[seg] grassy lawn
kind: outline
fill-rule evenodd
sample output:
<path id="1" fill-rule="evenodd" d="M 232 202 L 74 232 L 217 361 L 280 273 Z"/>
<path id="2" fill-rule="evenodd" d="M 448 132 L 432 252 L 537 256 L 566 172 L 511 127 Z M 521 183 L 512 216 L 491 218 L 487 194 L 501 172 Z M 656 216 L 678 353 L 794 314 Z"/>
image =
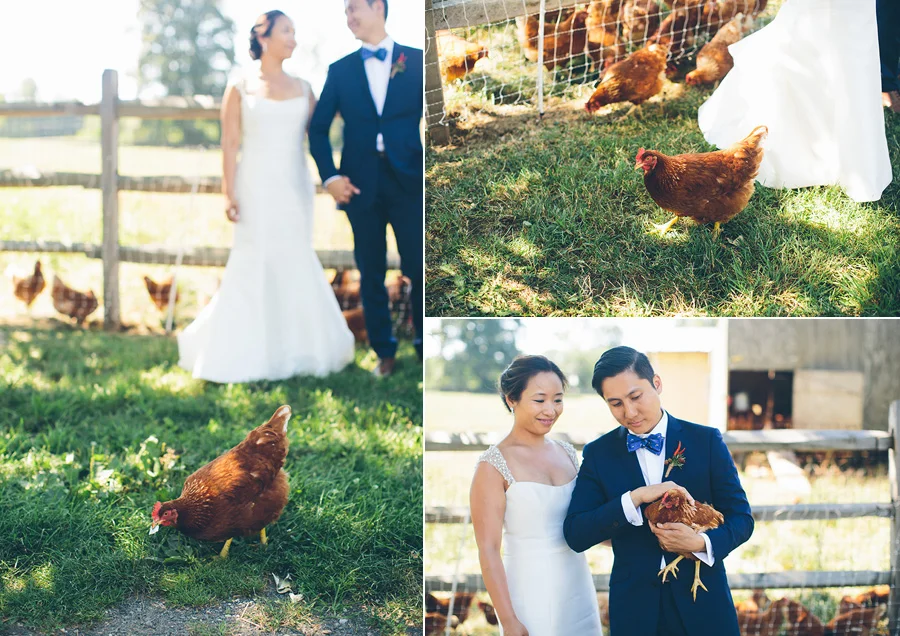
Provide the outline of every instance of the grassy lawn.
<path id="1" fill-rule="evenodd" d="M 390 380 L 378 382 L 365 370 L 374 364 L 373 354 L 359 350 L 356 365 L 326 378 L 295 378 L 285 382 L 224 386 L 197 381 L 176 366 L 175 340 L 154 336 L 131 336 L 62 328 L 51 330 L 0 328 L 0 502 L 0 625 L 16 622 L 46 630 L 98 620 L 109 607 L 137 594 L 161 597 L 169 606 L 200 606 L 271 590 L 274 574 L 282 578 L 290 574 L 294 591 L 305 595 L 300 604 L 275 601 L 268 616 L 284 626 L 311 616 L 342 612 L 358 616 L 381 634 L 403 634 L 407 625 L 421 625 L 422 388 L 420 367 L 409 344 L 402 344 L 397 372 Z M 290 500 L 280 520 L 269 529 L 269 549 L 262 549 L 257 539 L 236 539 L 227 560 L 215 558 L 221 545 L 195 542 L 168 528 L 148 537 L 150 511 L 155 501 L 176 498 L 187 475 L 235 444 L 285 402 L 293 407 L 286 469 L 290 475 Z"/>
<path id="2" fill-rule="evenodd" d="M 426 275 L 429 281 L 425 312 L 430 316 L 577 315 L 621 316 L 700 315 L 733 316 L 844 316 L 897 315 L 900 308 L 900 116 L 885 112 L 894 180 L 878 203 L 856 204 L 834 186 L 779 191 L 758 185 L 748 207 L 713 238 L 710 228 L 684 219 L 664 238 L 653 232 L 653 226 L 671 218 L 648 195 L 633 160 L 640 146 L 672 154 L 714 150 L 701 136 L 696 121 L 697 110 L 713 89 L 685 90 L 683 83 L 668 84 L 664 94 L 644 104 L 642 112 L 614 121 L 629 105 L 611 106 L 599 116 L 589 116 L 582 108 L 593 87 L 592 81 L 550 83 L 547 114 L 538 122 L 535 106 L 506 105 L 500 90 L 484 77 L 499 76 L 507 90 L 530 86 L 531 78 L 507 79 L 514 54 L 508 51 L 505 59 L 446 89 L 452 145 L 429 148 L 426 161 Z M 508 27 L 497 28 L 490 41 L 508 42 Z"/>

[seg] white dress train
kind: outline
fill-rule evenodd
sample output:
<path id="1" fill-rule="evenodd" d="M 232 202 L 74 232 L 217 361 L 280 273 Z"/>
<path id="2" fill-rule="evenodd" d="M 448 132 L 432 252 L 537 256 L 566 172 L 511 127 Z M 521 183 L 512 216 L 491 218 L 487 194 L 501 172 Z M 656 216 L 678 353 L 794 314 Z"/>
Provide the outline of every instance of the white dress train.
<path id="1" fill-rule="evenodd" d="M 875 4 L 874 0 L 786 0 L 772 23 L 729 47 L 735 65 L 697 114 L 699 126 L 707 141 L 722 149 L 747 135 L 757 125 L 767 125 L 769 133 L 757 182 L 772 188 L 792 188 L 821 185 L 839 185 L 855 202 L 877 201 L 892 178 L 884 125 Z"/>
<path id="2" fill-rule="evenodd" d="M 233 244 L 218 292 L 190 325 L 178 336 L 179 365 L 192 372 L 194 377 L 221 383 L 278 380 L 301 374 L 322 375 L 341 370 L 354 359 L 354 340 L 312 245 L 314 187 L 308 169 L 304 139 L 309 115 L 309 85 L 304 81 L 304 96 L 280 101 L 256 96 L 247 90 L 245 81 L 238 79 L 234 82 L 241 94 L 241 154 L 236 176 L 235 192 L 241 219 L 235 224 Z"/>
<path id="3" fill-rule="evenodd" d="M 554 486 L 533 482 L 515 481 L 499 449 L 492 445 L 477 461 L 487 462 L 499 471 L 508 484 L 503 535 L 503 560 L 511 601 L 517 617 L 528 630 L 530 636 L 602 636 L 597 595 L 585 554 L 573 552 L 563 537 L 563 525 L 576 479 L 564 485 Z M 564 447 L 577 469 L 578 465 L 574 447 L 564 442 L 556 442 Z"/>

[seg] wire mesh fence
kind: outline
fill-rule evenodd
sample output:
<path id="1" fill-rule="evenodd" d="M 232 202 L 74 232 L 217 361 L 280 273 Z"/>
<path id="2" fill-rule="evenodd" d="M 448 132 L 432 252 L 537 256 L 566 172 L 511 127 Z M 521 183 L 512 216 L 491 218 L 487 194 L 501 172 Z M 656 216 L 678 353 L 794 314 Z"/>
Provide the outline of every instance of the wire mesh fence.
<path id="1" fill-rule="evenodd" d="M 739 38 L 771 21 L 781 4 L 781 0 L 592 0 L 586 4 L 566 0 L 434 0 L 426 5 L 426 28 L 431 27 L 426 50 L 426 102 L 429 112 L 429 128 L 433 133 L 455 121 L 464 120 L 477 111 L 518 112 L 505 107 L 518 106 L 543 114 L 545 107 L 585 101 L 610 66 L 655 42 L 668 44 L 667 75 L 678 83 L 697 65 L 697 52 L 733 19 L 740 24 Z"/>
<path id="2" fill-rule="evenodd" d="M 159 103 L 119 102 L 114 153 L 105 151 L 101 105 L 8 103 L 0 109 L 0 267 L 9 281 L 0 288 L 0 320 L 25 324 L 50 318 L 78 324 L 99 322 L 106 317 L 111 296 L 117 296 L 117 324 L 157 330 L 185 327 L 210 300 L 218 288 L 232 242 L 233 226 L 225 218 L 221 189 L 222 156 L 217 143 L 187 143 L 191 130 L 203 130 L 205 138 L 218 140 L 218 104 L 209 97 Z M 347 319 L 360 341 L 365 340 L 358 277 L 353 257 L 353 235 L 346 215 L 336 209 L 332 198 L 318 186 L 314 201 L 313 243 Z M 410 330 L 409 282 L 396 271 L 389 272 L 386 282 L 396 323 L 402 334 Z M 389 235 L 389 268 L 400 268 L 393 236 Z M 307 163 L 313 183 L 319 183 L 314 162 L 308 157 Z"/>
<path id="3" fill-rule="evenodd" d="M 897 484 L 896 467 L 887 447 L 893 444 L 893 434 L 870 431 L 768 431 L 730 431 L 725 438 L 734 456 L 757 523 L 751 539 L 729 555 L 726 563 L 742 636 L 833 634 L 899 634 L 895 607 L 889 604 L 898 576 L 897 557 L 900 545 L 896 530 Z M 451 433 L 429 430 L 426 434 L 425 489 L 425 553 L 426 633 L 445 633 L 450 615 L 450 633 L 499 634 L 499 628 L 481 577 L 477 547 L 468 514 L 468 492 L 477 459 L 485 447 L 502 439 L 503 431 Z M 586 553 L 594 578 L 605 632 L 608 636 L 608 577 L 613 561 L 612 549 L 600 544 Z M 576 431 L 565 437 L 579 445 L 606 431 Z M 432 394 L 426 403 L 442 402 L 440 394 Z M 900 403 L 894 403 L 892 410 L 896 418 Z"/>

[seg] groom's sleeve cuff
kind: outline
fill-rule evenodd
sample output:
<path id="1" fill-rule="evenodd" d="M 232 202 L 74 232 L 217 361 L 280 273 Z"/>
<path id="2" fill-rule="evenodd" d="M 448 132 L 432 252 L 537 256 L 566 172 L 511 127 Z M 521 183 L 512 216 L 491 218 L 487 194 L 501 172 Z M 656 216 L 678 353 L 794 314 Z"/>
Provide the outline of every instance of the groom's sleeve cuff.
<path id="1" fill-rule="evenodd" d="M 704 540 L 706 547 L 705 552 L 694 552 L 693 555 L 697 557 L 702 562 L 711 568 L 715 561 L 710 540 L 706 533 L 699 533 Z"/>
<path id="2" fill-rule="evenodd" d="M 328 184 L 342 177 L 343 175 L 338 174 L 331 177 L 327 179 L 323 182 L 323 188 L 327 188 Z"/>
<path id="3" fill-rule="evenodd" d="M 627 491 L 621 496 L 622 507 L 627 521 L 633 525 L 638 526 L 643 525 L 643 517 L 641 511 L 635 507 L 631 497 L 631 492 Z M 709 548 L 708 539 L 707 544 Z"/>

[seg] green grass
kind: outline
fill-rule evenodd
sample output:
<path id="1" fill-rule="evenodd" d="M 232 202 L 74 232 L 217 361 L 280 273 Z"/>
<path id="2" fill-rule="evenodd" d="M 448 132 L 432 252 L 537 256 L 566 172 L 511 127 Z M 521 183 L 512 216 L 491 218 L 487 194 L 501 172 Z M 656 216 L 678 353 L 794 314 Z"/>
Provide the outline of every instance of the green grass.
<path id="1" fill-rule="evenodd" d="M 221 386 L 194 380 L 175 365 L 177 347 L 171 338 L 116 335 L 71 329 L 29 330 L 6 327 L 0 333 L 0 393 L 0 589 L 0 620 L 48 629 L 99 619 L 106 608 L 134 594 L 157 595 L 173 606 L 198 606 L 262 592 L 272 585 L 272 574 L 293 576 L 294 590 L 305 595 L 303 612 L 356 614 L 384 634 L 402 633 L 407 624 L 421 624 L 422 374 L 409 345 L 402 346 L 396 375 L 381 383 L 357 365 L 323 379 L 295 378 L 285 382 Z M 227 561 L 215 558 L 221 545 L 195 542 L 168 528 L 148 537 L 150 511 L 155 501 L 177 497 L 186 476 L 236 443 L 286 402 L 295 410 L 289 431 L 291 446 L 284 468 L 290 473 L 290 500 L 280 520 L 269 529 L 269 549 L 262 549 L 257 539 L 236 539 Z M 300 620 L 297 610 L 272 610 L 266 620 Z M 372 367 L 374 354 L 358 352 L 357 363 Z"/>
<path id="2" fill-rule="evenodd" d="M 712 91 L 683 91 L 670 85 L 666 98 L 645 103 L 642 114 L 612 124 L 608 116 L 589 117 L 581 108 L 584 100 L 551 99 L 548 114 L 538 123 L 533 108 L 515 111 L 503 106 L 486 106 L 455 132 L 450 147 L 431 147 L 426 158 L 426 272 L 429 282 L 425 313 L 431 316 L 581 315 L 626 316 L 692 315 L 750 316 L 858 316 L 899 314 L 900 308 L 900 116 L 885 112 L 894 179 L 878 203 L 856 204 L 834 186 L 781 191 L 758 186 L 747 208 L 724 227 L 721 237 L 713 238 L 711 228 L 683 220 L 664 238 L 651 227 L 670 218 L 647 194 L 640 173 L 633 169 L 637 148 L 654 148 L 670 154 L 711 150 L 696 126 L 696 110 Z"/>

